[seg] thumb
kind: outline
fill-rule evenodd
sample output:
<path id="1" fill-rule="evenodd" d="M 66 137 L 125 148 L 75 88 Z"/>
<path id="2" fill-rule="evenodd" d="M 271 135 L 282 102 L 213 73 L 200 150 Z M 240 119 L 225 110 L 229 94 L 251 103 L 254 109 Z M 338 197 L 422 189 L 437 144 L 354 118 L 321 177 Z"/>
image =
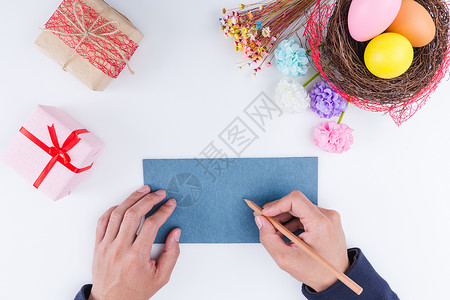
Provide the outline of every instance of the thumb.
<path id="1" fill-rule="evenodd" d="M 170 232 L 166 240 L 164 252 L 160 256 L 157 263 L 158 271 L 160 278 L 163 282 L 167 283 L 170 278 L 172 272 L 174 268 L 180 253 L 179 241 L 181 233 L 181 229 L 177 228 Z"/>
<path id="2" fill-rule="evenodd" d="M 285 255 L 290 248 L 278 234 L 275 228 L 265 217 L 260 215 L 255 217 L 255 222 L 259 229 L 260 233 L 260 239 L 261 243 L 274 260 L 278 263 L 279 258 Z"/>

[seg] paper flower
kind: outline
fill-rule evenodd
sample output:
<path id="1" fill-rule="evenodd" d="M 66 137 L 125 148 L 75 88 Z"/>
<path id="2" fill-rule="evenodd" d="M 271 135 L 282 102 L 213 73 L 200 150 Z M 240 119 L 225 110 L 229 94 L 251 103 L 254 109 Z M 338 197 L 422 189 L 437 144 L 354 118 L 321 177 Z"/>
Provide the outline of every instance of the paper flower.
<path id="1" fill-rule="evenodd" d="M 263 37 L 270 37 L 270 28 L 268 27 L 266 27 L 262 29 L 262 33 Z"/>
<path id="2" fill-rule="evenodd" d="M 249 36 L 251 40 L 255 40 L 258 32 L 257 31 L 256 27 L 252 27 L 252 29 L 251 27 L 249 31 L 248 29 L 248 36 Z"/>
<path id="3" fill-rule="evenodd" d="M 333 117 L 338 116 L 347 109 L 347 101 L 342 97 L 326 82 L 321 81 L 321 82 L 316 83 L 310 91 L 309 94 L 311 101 L 310 105 L 312 110 L 318 114 L 322 118 L 329 119 Z"/>
<path id="4" fill-rule="evenodd" d="M 275 91 L 275 100 L 277 104 L 284 112 L 291 113 L 296 113 L 304 111 L 308 108 L 310 100 L 307 92 L 303 86 L 299 82 L 294 79 L 290 78 L 282 78 L 278 84 Z"/>
<path id="5" fill-rule="evenodd" d="M 353 143 L 353 137 L 352 132 L 353 130 L 344 124 L 338 124 L 334 121 L 327 121 L 318 126 L 315 130 L 314 135 L 314 141 L 315 145 L 319 147 L 325 151 L 332 153 L 343 153 L 344 151 L 348 151 Z"/>
<path id="6" fill-rule="evenodd" d="M 307 63 L 308 65 L 308 60 L 306 56 L 306 51 L 297 44 L 293 38 L 291 38 L 281 42 L 275 50 L 274 54 L 275 58 L 278 68 L 284 75 L 288 76 L 297 77 L 302 76 L 306 74 L 308 70 Z"/>

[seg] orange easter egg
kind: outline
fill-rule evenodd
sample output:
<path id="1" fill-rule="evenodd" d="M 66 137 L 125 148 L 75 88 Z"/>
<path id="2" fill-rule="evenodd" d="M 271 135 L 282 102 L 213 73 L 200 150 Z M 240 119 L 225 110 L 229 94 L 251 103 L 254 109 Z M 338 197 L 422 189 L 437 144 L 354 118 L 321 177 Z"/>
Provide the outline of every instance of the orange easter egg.
<path id="1" fill-rule="evenodd" d="M 413 47 L 421 47 L 427 45 L 434 39 L 436 32 L 435 24 L 429 12 L 421 5 L 417 2 L 412 0 L 402 0 L 401 8 L 397 16 L 386 31 L 400 34 L 406 37 L 411 43 Z"/>

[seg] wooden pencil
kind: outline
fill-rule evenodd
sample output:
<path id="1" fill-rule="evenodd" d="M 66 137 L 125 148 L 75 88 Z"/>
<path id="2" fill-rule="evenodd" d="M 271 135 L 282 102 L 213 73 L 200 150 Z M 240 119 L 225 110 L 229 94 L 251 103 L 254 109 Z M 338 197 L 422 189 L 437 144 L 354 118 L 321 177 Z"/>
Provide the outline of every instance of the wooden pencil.
<path id="1" fill-rule="evenodd" d="M 331 264 L 321 256 L 307 244 L 302 240 L 277 221 L 271 217 L 263 215 L 260 207 L 250 200 L 244 199 L 248 206 L 257 213 L 263 216 L 280 232 L 295 244 L 307 254 L 314 259 L 331 272 L 335 275 L 338 280 L 339 280 L 353 291 L 358 295 L 362 294 L 363 288 L 356 283 L 342 272 L 337 269 Z"/>

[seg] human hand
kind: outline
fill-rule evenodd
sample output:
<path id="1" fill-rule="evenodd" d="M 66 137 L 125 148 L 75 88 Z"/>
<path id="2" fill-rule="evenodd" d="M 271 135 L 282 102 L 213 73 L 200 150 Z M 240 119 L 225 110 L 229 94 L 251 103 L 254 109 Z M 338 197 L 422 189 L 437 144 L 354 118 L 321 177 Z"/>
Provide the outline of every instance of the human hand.
<path id="1" fill-rule="evenodd" d="M 345 237 L 342 227 L 339 212 L 318 207 L 313 204 L 299 191 L 293 191 L 288 195 L 278 200 L 263 205 L 262 215 L 273 217 L 293 233 L 301 228 L 305 230 L 298 236 L 324 258 L 340 271 L 346 272 L 349 267 Z M 260 231 L 260 240 L 262 244 L 278 265 L 282 269 L 298 280 L 309 286 L 318 292 L 325 290 L 338 281 L 335 276 L 293 243 L 286 244 L 282 238 L 282 234 L 263 216 L 255 215 L 255 221 Z"/>
<path id="2" fill-rule="evenodd" d="M 158 231 L 175 209 L 176 203 L 175 199 L 170 199 L 151 216 L 145 220 L 138 235 L 136 236 L 141 220 L 154 206 L 165 198 L 166 192 L 162 189 L 151 194 L 149 186 L 144 186 L 131 195 L 120 205 L 112 207 L 103 214 L 98 221 L 94 254 L 93 269 L 93 286 L 89 300 L 113 300 L 117 299 L 138 300 L 147 300 L 151 297 L 167 283 L 173 270 L 180 252 L 179 241 L 181 230 L 177 228 L 171 231 L 167 237 L 164 251 L 157 260 L 150 259 L 150 254 L 156 235 Z"/>

